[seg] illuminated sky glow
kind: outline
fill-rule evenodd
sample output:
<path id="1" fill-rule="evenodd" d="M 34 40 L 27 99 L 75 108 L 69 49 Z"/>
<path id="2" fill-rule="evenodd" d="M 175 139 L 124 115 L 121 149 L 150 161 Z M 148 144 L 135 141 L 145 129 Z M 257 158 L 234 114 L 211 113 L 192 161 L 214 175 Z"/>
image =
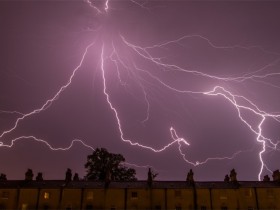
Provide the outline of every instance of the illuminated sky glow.
<path id="1" fill-rule="evenodd" d="M 2 171 L 12 178 L 20 178 L 27 167 L 43 172 L 46 178 L 62 178 L 67 166 L 83 175 L 84 171 L 83 166 L 87 156 L 95 147 L 107 147 L 110 151 L 122 153 L 126 157 L 128 165 L 136 168 L 140 179 L 145 179 L 147 167 L 152 166 L 159 174 L 159 179 L 184 179 L 188 170 L 192 167 L 198 180 L 222 180 L 224 175 L 232 168 L 236 169 L 241 180 L 261 180 L 263 176 L 279 168 L 279 127 L 280 119 L 279 104 L 280 73 L 279 68 L 280 51 L 277 21 L 280 4 L 276 2 L 252 2 L 134 1 L 94 1 L 86 0 L 73 2 L 43 1 L 39 2 L 29 1 L 1 2 L 3 8 L 1 27 L 6 29 L 2 40 L 4 48 L 0 50 L 4 60 L 1 65 L 0 149 Z"/>

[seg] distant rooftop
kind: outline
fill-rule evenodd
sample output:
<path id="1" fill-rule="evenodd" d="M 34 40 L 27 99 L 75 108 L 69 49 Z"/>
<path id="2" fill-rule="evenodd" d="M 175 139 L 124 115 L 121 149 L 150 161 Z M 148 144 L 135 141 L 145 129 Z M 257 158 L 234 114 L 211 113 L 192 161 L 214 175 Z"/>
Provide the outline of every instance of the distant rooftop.
<path id="1" fill-rule="evenodd" d="M 152 188 L 159 189 L 165 189 L 163 188 L 174 189 L 193 188 L 193 186 L 197 188 L 209 188 L 218 189 L 243 188 L 251 188 L 255 187 L 260 188 L 269 188 L 280 187 L 280 183 L 272 181 L 267 182 L 261 181 L 240 181 L 236 183 L 230 182 L 215 181 L 211 182 L 210 181 L 206 182 L 194 182 L 194 185 L 189 183 L 185 181 L 153 181 Z M 63 180 L 51 180 L 37 181 L 15 180 L 9 180 L 7 181 L 0 181 L 0 188 L 58 188 L 62 187 L 69 188 L 91 188 L 98 189 L 104 188 L 104 182 L 90 181 L 73 181 L 67 182 Z M 108 188 L 129 188 L 133 189 L 148 188 L 147 181 L 120 182 L 116 182 L 112 181 L 108 186 Z"/>

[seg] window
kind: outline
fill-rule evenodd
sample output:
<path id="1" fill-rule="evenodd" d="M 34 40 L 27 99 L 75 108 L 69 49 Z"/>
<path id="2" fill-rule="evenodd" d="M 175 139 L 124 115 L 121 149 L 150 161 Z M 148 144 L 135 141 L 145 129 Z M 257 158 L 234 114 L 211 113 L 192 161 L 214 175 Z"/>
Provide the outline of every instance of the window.
<path id="1" fill-rule="evenodd" d="M 72 209 L 71 205 L 68 205 L 66 208 L 66 210 L 71 210 Z"/>
<path id="2" fill-rule="evenodd" d="M 276 209 L 274 205 L 271 203 L 270 203 L 268 207 L 268 209 L 273 210 L 275 210 Z"/>
<path id="3" fill-rule="evenodd" d="M 181 190 L 175 190 L 174 193 L 175 197 L 181 197 Z"/>
<path id="4" fill-rule="evenodd" d="M 9 192 L 5 191 L 3 191 L 1 197 L 3 199 L 8 199 L 9 197 Z"/>
<path id="5" fill-rule="evenodd" d="M 136 192 L 132 192 L 131 195 L 132 200 L 133 199 L 137 199 L 138 197 L 138 193 Z"/>
<path id="6" fill-rule="evenodd" d="M 220 196 L 220 199 L 223 200 L 227 200 L 227 196 Z"/>
<path id="7" fill-rule="evenodd" d="M 23 202 L 21 210 L 27 210 L 28 204 L 24 203 Z"/>
<path id="8" fill-rule="evenodd" d="M 201 210 L 207 210 L 206 206 L 201 206 Z"/>
<path id="9" fill-rule="evenodd" d="M 0 204 L 0 210 L 5 210 L 7 208 L 2 204 Z"/>
<path id="10" fill-rule="evenodd" d="M 50 199 L 50 193 L 48 192 L 44 192 L 43 196 L 45 200 L 46 198 L 46 200 Z"/>
<path id="11" fill-rule="evenodd" d="M 246 197 L 252 197 L 252 190 L 250 189 L 246 189 L 244 194 L 245 194 Z"/>
<path id="12" fill-rule="evenodd" d="M 46 210 L 50 209 L 49 208 L 49 206 L 48 205 L 44 205 L 43 209 Z"/>
<path id="13" fill-rule="evenodd" d="M 267 189 L 267 197 L 272 198 L 274 197 L 274 193 L 273 189 Z"/>
<path id="14" fill-rule="evenodd" d="M 86 197 L 87 200 L 93 200 L 93 191 L 88 191 Z"/>
<path id="15" fill-rule="evenodd" d="M 92 210 L 93 208 L 93 206 L 91 205 L 86 205 L 86 210 Z"/>

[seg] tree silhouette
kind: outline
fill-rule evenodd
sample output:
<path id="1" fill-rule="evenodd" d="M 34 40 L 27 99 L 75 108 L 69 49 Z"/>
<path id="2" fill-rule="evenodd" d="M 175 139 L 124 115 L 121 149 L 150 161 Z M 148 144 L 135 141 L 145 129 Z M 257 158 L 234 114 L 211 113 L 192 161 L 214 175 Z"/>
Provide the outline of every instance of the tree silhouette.
<path id="1" fill-rule="evenodd" d="M 37 176 L 36 177 L 36 181 L 43 181 L 43 173 L 42 172 L 38 172 Z"/>
<path id="2" fill-rule="evenodd" d="M 1 173 L 0 176 L 0 181 L 7 181 L 7 179 L 6 174 Z"/>
<path id="3" fill-rule="evenodd" d="M 33 180 L 33 176 L 34 176 L 32 169 L 27 169 L 26 173 L 25 174 L 25 179 L 26 181 L 30 181 Z"/>
<path id="4" fill-rule="evenodd" d="M 72 170 L 68 168 L 67 169 L 65 175 L 65 180 L 66 182 L 70 182 L 72 179 Z"/>
<path id="5" fill-rule="evenodd" d="M 110 153 L 104 148 L 97 148 L 92 154 L 87 156 L 87 161 L 85 165 L 86 171 L 86 178 L 89 180 L 101 181 L 105 181 L 109 178 L 110 180 L 119 181 L 133 181 L 137 180 L 135 176 L 136 174 L 135 170 L 131 168 L 129 168 L 123 165 L 124 161 L 125 163 L 125 158 L 120 154 L 116 154 Z"/>
<path id="6" fill-rule="evenodd" d="M 78 173 L 75 173 L 73 179 L 73 181 L 79 181 L 80 179 Z"/>

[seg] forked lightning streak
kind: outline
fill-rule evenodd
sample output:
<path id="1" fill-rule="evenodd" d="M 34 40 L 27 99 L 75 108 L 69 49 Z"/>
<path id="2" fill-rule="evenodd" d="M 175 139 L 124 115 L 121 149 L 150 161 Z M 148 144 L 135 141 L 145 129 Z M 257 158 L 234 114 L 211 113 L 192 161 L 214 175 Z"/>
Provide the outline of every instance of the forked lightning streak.
<path id="1" fill-rule="evenodd" d="M 139 72 L 143 73 L 158 84 L 163 88 L 178 94 L 194 94 L 206 97 L 220 97 L 224 98 L 237 114 L 240 120 L 255 136 L 255 140 L 256 144 L 261 146 L 258 156 L 260 163 L 258 177 L 259 181 L 265 170 L 272 172 L 265 161 L 263 156 L 267 149 L 278 151 L 279 140 L 271 139 L 264 135 L 263 126 L 267 120 L 272 120 L 278 123 L 280 122 L 280 114 L 273 114 L 260 109 L 256 103 L 241 95 L 234 94 L 224 87 L 220 85 L 215 86 L 209 90 L 201 90 L 179 89 L 170 84 L 157 76 L 149 69 L 144 69 L 138 66 L 136 61 L 131 60 L 130 63 L 122 59 L 121 53 L 114 43 L 117 39 L 119 45 L 121 44 L 140 58 L 153 65 L 175 73 L 179 72 L 201 78 L 206 78 L 213 81 L 229 83 L 240 83 L 248 81 L 254 81 L 273 86 L 278 87 L 273 84 L 267 83 L 264 79 L 271 77 L 280 77 L 280 72 L 268 72 L 268 68 L 277 64 L 280 59 L 280 54 L 276 52 L 272 52 L 265 50 L 258 46 L 241 46 L 237 45 L 231 46 L 220 46 L 214 43 L 204 36 L 198 35 L 188 35 L 167 42 L 146 47 L 142 47 L 129 42 L 124 35 L 118 34 L 114 34 L 117 38 L 110 43 L 98 39 L 102 44 L 100 51 L 100 68 L 102 79 L 103 89 L 103 93 L 108 105 L 112 111 L 116 121 L 121 140 L 126 143 L 155 153 L 162 152 L 174 145 L 178 146 L 179 152 L 186 163 L 195 166 L 203 165 L 211 161 L 219 161 L 232 159 L 244 151 L 240 150 L 226 157 L 210 157 L 202 161 L 191 161 L 186 157 L 185 150 L 187 149 L 191 150 L 191 139 L 186 140 L 185 138 L 179 137 L 174 127 L 169 128 L 171 142 L 158 148 L 154 148 L 145 144 L 141 144 L 139 140 L 130 139 L 126 138 L 118 110 L 111 100 L 111 96 L 107 87 L 106 64 L 110 62 L 114 64 L 120 84 L 125 86 L 125 82 L 122 79 L 122 73 L 120 69 L 123 68 L 130 75 L 137 80 L 137 84 L 142 91 L 147 108 L 146 116 L 141 123 L 145 123 L 149 120 L 150 104 L 148 94 L 145 89 L 145 85 L 140 81 L 144 80 L 136 73 Z M 227 77 L 209 74 L 198 70 L 190 69 L 186 69 L 174 64 L 165 63 L 160 59 L 152 55 L 151 50 L 159 48 L 163 48 L 170 45 L 177 45 L 184 40 L 194 38 L 206 42 L 209 46 L 218 50 L 230 49 L 253 50 L 259 50 L 263 52 L 277 57 L 274 61 L 269 63 L 263 67 L 251 72 L 240 76 L 232 77 Z M 69 150 L 75 143 L 79 143 L 88 148 L 94 151 L 94 148 L 79 139 L 72 140 L 69 146 L 55 148 L 46 141 L 32 135 L 20 136 L 10 140 L 4 138 L 9 134 L 13 133 L 17 128 L 19 124 L 24 122 L 24 120 L 42 112 L 51 107 L 59 97 L 71 84 L 73 79 L 83 64 L 89 51 L 97 42 L 96 40 L 87 46 L 77 67 L 73 70 L 71 75 L 67 82 L 49 99 L 39 108 L 25 114 L 17 111 L 0 111 L 0 114 L 12 114 L 18 116 L 11 128 L 3 131 L 0 136 L 0 147 L 13 147 L 17 141 L 29 139 L 45 144 L 49 149 L 62 151 Z M 87 4 L 95 11 L 97 15 L 108 13 L 110 9 L 110 0 L 106 0 L 101 8 L 95 5 L 94 1 L 88 0 L 83 0 Z M 244 111 L 258 117 L 257 126 L 248 121 L 244 115 Z M 133 0 L 131 2 L 143 8 L 145 6 Z M 149 167 L 147 166 L 138 166 L 137 164 L 127 163 L 136 167 Z M 3 143 L 8 140 L 12 143 Z M 100 32 L 97 29 L 96 33 Z"/>

